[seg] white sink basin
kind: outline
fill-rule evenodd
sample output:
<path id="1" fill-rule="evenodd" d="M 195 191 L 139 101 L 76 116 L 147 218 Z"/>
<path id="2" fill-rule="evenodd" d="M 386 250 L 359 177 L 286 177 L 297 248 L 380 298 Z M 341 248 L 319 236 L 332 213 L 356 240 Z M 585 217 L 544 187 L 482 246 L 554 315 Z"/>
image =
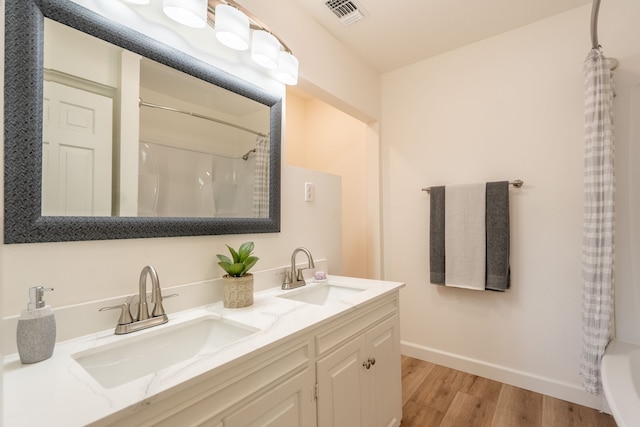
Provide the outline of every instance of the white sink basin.
<path id="1" fill-rule="evenodd" d="M 318 305 L 325 305 L 338 302 L 364 291 L 366 289 L 351 287 L 337 284 L 325 283 L 327 284 L 314 285 L 309 288 L 304 288 L 290 291 L 285 294 L 279 295 L 280 298 L 290 299 L 306 303 Z"/>
<path id="2" fill-rule="evenodd" d="M 225 347 L 259 331 L 259 329 L 239 323 L 214 317 L 203 317 L 194 320 L 167 327 L 138 336 L 128 336 L 117 342 L 74 354 L 73 359 L 78 363 L 100 384 L 106 388 L 112 388 L 178 363 L 185 361 L 197 355 Z"/>

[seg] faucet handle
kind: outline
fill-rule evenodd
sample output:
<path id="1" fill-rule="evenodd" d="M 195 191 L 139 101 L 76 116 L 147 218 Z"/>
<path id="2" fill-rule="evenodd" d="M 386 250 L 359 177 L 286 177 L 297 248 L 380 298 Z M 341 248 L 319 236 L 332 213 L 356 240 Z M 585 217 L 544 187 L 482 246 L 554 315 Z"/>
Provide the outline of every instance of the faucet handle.
<path id="1" fill-rule="evenodd" d="M 309 277 L 313 277 L 313 273 L 315 273 L 316 269 L 315 265 L 311 267 L 301 268 L 298 269 L 298 273 L 296 277 L 296 280 L 305 282 L 308 281 L 304 278 L 304 274 L 303 271 L 306 270 L 312 270 L 312 271 L 309 276 Z"/>
<path id="2" fill-rule="evenodd" d="M 126 302 L 119 305 L 99 308 L 99 311 L 103 311 L 115 309 L 122 309 L 120 316 L 118 320 L 118 324 L 122 325 L 123 324 L 128 324 L 133 322 L 132 316 L 130 312 L 129 304 L 130 303 Z"/>

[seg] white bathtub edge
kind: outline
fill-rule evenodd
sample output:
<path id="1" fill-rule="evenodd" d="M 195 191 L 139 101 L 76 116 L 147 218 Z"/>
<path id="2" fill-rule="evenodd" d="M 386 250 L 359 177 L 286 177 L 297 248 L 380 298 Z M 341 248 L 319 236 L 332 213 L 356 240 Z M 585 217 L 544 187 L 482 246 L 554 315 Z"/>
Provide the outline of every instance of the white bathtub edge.
<path id="1" fill-rule="evenodd" d="M 613 417 L 619 427 L 634 427 L 640 419 L 640 396 L 637 389 L 634 385 L 630 371 L 631 367 L 630 360 L 631 353 L 634 351 L 640 351 L 640 345 L 616 340 L 614 340 L 608 345 L 602 360 L 601 369 L 603 389 L 604 395 L 611 411 Z"/>

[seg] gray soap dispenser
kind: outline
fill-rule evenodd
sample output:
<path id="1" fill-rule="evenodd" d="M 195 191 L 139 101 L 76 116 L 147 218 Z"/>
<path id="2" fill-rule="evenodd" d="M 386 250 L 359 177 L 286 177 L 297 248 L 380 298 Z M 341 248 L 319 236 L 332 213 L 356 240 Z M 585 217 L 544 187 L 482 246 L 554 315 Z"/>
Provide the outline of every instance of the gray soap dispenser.
<path id="1" fill-rule="evenodd" d="M 22 312 L 19 318 L 17 328 L 17 346 L 20 359 L 23 364 L 35 363 L 50 358 L 53 352 L 56 336 L 56 324 L 52 308 L 45 304 L 43 297 L 45 291 L 53 291 L 53 288 L 46 288 L 42 286 L 37 286 L 29 288 L 29 296 L 30 300 L 28 304 L 27 309 Z"/>

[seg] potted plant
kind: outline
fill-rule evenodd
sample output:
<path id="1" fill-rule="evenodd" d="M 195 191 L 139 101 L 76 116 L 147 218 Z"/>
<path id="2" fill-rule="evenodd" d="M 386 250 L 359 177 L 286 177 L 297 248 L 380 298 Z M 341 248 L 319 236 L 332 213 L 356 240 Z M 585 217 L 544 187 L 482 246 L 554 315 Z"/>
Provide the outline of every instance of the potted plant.
<path id="1" fill-rule="evenodd" d="M 247 272 L 260 260 L 255 256 L 251 255 L 254 249 L 254 242 L 245 242 L 237 250 L 227 245 L 232 258 L 222 254 L 216 254 L 219 260 L 218 264 L 227 274 L 223 276 L 223 283 L 224 295 L 223 302 L 225 308 L 239 308 L 249 306 L 253 304 L 253 275 Z"/>

